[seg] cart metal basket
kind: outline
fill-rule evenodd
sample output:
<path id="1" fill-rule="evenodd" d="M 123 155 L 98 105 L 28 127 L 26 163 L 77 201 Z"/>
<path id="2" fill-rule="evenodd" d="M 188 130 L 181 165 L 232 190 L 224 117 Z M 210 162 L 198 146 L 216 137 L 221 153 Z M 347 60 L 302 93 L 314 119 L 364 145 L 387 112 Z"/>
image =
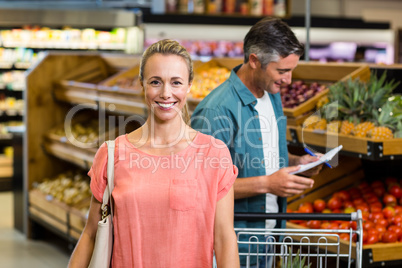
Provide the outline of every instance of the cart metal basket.
<path id="1" fill-rule="evenodd" d="M 235 228 L 238 244 L 247 245 L 240 248 L 249 248 L 246 252 L 240 250 L 239 254 L 241 259 L 246 260 L 246 267 L 287 267 L 348 267 L 362 268 L 362 215 L 360 211 L 349 214 L 321 214 L 289 213 L 254 214 L 250 213 L 235 213 L 235 220 L 262 220 L 266 219 L 287 220 L 326 220 L 357 221 L 357 226 L 356 230 L 350 229 L 263 229 L 245 229 Z M 349 234 L 349 241 L 340 240 L 340 235 L 344 233 Z M 355 235 L 357 239 L 355 243 L 351 240 Z M 250 264 L 254 258 L 254 264 Z M 352 247 L 353 242 L 355 246 Z"/>

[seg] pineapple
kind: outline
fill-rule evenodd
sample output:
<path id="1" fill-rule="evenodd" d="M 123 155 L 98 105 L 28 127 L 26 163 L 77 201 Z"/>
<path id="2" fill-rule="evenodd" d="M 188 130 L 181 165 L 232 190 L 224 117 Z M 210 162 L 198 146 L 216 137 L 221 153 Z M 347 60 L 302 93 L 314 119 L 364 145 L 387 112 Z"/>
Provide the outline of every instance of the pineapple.
<path id="1" fill-rule="evenodd" d="M 377 140 L 390 139 L 394 137 L 394 131 L 400 129 L 400 122 L 402 119 L 402 114 L 394 115 L 393 111 L 397 103 L 390 102 L 386 102 L 382 107 L 377 110 L 373 110 L 372 114 L 376 122 L 376 127 L 371 130 L 367 133 L 370 138 Z"/>
<path id="2" fill-rule="evenodd" d="M 353 135 L 357 137 L 366 137 L 368 132 L 374 128 L 376 128 L 375 127 L 374 123 L 367 121 L 366 122 L 360 123 L 357 125 L 355 127 L 352 132 Z"/>
<path id="3" fill-rule="evenodd" d="M 326 130 L 327 126 L 327 122 L 326 119 L 323 118 L 319 120 L 314 126 L 314 130 Z"/>
<path id="4" fill-rule="evenodd" d="M 392 131 L 389 127 L 381 126 L 379 127 L 375 127 L 371 130 L 368 132 L 368 136 L 376 140 L 380 140 L 391 139 L 395 136 L 394 135 Z"/>
<path id="5" fill-rule="evenodd" d="M 327 126 L 327 131 L 333 133 L 339 133 L 341 126 L 342 122 L 339 120 L 334 120 L 330 122 Z"/>
<path id="6" fill-rule="evenodd" d="M 306 129 L 314 129 L 316 124 L 320 121 L 320 117 L 316 115 L 312 115 L 308 117 L 303 123 L 303 128 Z"/>
<path id="7" fill-rule="evenodd" d="M 340 133 L 346 135 L 352 134 L 351 133 L 355 127 L 355 124 L 349 120 L 345 120 L 343 121 L 342 121 L 340 129 Z"/>
<path id="8" fill-rule="evenodd" d="M 328 103 L 329 103 L 329 99 L 328 96 L 323 96 L 325 97 L 321 97 L 318 101 L 316 105 L 316 108 L 319 109 L 321 108 Z"/>

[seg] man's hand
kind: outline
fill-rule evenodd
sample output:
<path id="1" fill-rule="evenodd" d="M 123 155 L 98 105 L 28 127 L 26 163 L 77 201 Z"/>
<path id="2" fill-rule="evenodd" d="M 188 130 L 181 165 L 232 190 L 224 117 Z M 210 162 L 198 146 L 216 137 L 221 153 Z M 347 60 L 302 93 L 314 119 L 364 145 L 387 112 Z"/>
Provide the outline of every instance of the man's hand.
<path id="1" fill-rule="evenodd" d="M 312 156 L 307 154 L 305 155 L 304 155 L 299 158 L 299 162 L 298 164 L 302 165 L 317 161 L 318 161 L 322 154 L 317 154 L 317 156 Z M 300 174 L 304 176 L 311 177 L 317 175 L 321 170 L 323 166 L 323 164 L 321 164 Z"/>
<path id="2" fill-rule="evenodd" d="M 301 167 L 297 166 L 292 166 L 290 167 L 283 168 L 276 172 L 264 178 L 268 180 L 268 192 L 282 197 L 289 197 L 295 195 L 300 194 L 307 189 L 312 188 L 315 180 L 295 175 L 288 174 L 295 171 L 296 171 Z"/>

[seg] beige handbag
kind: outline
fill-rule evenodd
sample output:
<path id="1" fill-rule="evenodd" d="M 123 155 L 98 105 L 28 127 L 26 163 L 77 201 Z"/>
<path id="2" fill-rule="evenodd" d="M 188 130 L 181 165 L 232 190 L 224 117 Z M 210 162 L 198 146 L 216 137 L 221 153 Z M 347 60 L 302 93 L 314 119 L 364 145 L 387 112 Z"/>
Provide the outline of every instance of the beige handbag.
<path id="1" fill-rule="evenodd" d="M 98 227 L 93 251 L 92 256 L 90 263 L 88 267 L 93 268 L 103 268 L 110 267 L 111 258 L 112 254 L 113 242 L 113 225 L 112 221 L 113 217 L 113 208 L 111 199 L 111 195 L 114 187 L 114 158 L 115 140 L 111 141 L 106 141 L 108 150 L 107 175 L 108 182 L 104 192 L 103 199 L 102 208 L 102 219 L 98 223 Z M 110 200 L 110 213 L 108 213 L 109 204 L 108 204 Z"/>

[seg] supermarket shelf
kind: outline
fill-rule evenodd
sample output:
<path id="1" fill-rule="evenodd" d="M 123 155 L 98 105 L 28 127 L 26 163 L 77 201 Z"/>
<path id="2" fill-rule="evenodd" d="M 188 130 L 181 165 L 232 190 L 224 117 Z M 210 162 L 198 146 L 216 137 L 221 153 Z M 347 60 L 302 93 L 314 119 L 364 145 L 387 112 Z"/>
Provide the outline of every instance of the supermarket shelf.
<path id="1" fill-rule="evenodd" d="M 131 115 L 135 114 L 143 117 L 147 117 L 147 107 L 145 103 L 142 90 L 132 90 L 117 88 L 107 87 L 89 83 L 84 83 L 72 81 L 61 81 L 61 87 L 54 88 L 54 94 L 57 100 L 75 104 L 79 104 L 84 105 L 96 110 L 104 109 L 112 112 Z"/>
<path id="2" fill-rule="evenodd" d="M 38 42 L 34 43 L 34 42 L 30 43 L 24 42 L 3 41 L 2 46 L 6 48 L 11 48 L 20 47 L 36 49 L 55 49 L 78 50 L 126 50 L 126 44 L 102 44 L 78 42 L 74 43 L 70 42 L 71 43 L 64 43 Z M 5 64 L 4 66 L 10 66 Z M 20 66 L 24 66 L 23 64 Z M 7 67 L 10 68 L 12 67 Z"/>
<path id="3" fill-rule="evenodd" d="M 402 139 L 393 139 L 380 141 L 367 138 L 359 138 L 347 135 L 332 133 L 328 133 L 304 129 L 301 127 L 288 126 L 287 137 L 288 144 L 296 146 L 303 146 L 307 145 L 314 148 L 318 148 L 320 151 L 324 151 L 328 148 L 333 148 L 339 145 L 343 145 L 343 148 L 340 154 L 356 157 L 363 159 L 379 161 L 386 160 L 391 160 L 402 159 Z"/>
<path id="4" fill-rule="evenodd" d="M 86 170 L 88 170 L 92 165 L 96 152 L 95 148 L 91 149 L 81 148 L 74 145 L 65 140 L 57 140 L 47 136 L 43 144 L 44 149 L 47 153 L 63 160 L 69 162 Z"/>
<path id="5" fill-rule="evenodd" d="M 46 227 L 50 227 L 55 232 L 63 237 L 75 242 L 78 240 L 86 222 L 86 217 L 79 209 L 68 205 L 55 199 L 51 196 L 47 196 L 35 188 L 29 192 L 29 212 L 30 218 Z"/>
<path id="6" fill-rule="evenodd" d="M 32 64 L 31 62 L 16 62 L 4 61 L 0 61 L 0 69 L 20 69 L 25 70 L 30 68 Z"/>
<path id="7" fill-rule="evenodd" d="M 162 23 L 185 24 L 223 25 L 245 25 L 249 26 L 253 25 L 264 17 L 256 16 L 233 15 L 221 14 L 208 14 L 210 15 L 202 14 L 145 14 L 143 18 L 144 23 Z M 366 29 L 390 29 L 390 23 L 379 22 L 377 23 L 364 21 L 361 19 L 341 18 L 319 17 L 314 15 L 311 19 L 311 27 L 332 28 Z M 282 19 L 292 27 L 305 27 L 305 18 L 301 16 L 292 16 L 289 18 L 284 18 Z"/>

